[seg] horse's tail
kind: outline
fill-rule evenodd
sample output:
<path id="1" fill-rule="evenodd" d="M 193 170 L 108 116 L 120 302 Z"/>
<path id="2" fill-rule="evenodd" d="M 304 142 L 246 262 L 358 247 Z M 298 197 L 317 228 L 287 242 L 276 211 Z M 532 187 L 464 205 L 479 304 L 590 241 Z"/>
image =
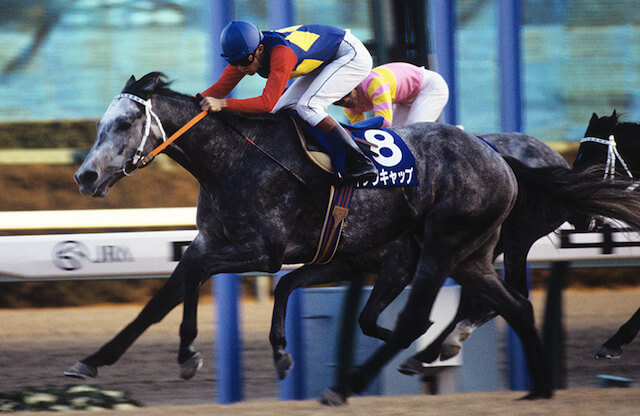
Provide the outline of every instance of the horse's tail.
<path id="1" fill-rule="evenodd" d="M 519 207 L 525 207 L 528 212 L 535 210 L 544 217 L 552 219 L 562 218 L 570 221 L 575 218 L 588 218 L 600 216 L 621 221 L 636 230 L 640 230 L 640 192 L 626 191 L 631 182 L 629 179 L 622 179 L 604 180 L 604 168 L 600 166 L 594 166 L 581 170 L 573 170 L 569 168 L 560 166 L 532 168 L 527 166 L 515 159 L 505 156 L 504 158 L 515 173 L 519 186 L 519 191 L 515 209 Z"/>

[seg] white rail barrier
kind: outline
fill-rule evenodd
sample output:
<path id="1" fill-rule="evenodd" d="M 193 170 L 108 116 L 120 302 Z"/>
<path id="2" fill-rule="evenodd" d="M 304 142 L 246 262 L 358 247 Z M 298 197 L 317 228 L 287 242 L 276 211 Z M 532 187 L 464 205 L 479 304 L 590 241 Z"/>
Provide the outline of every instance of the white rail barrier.
<path id="1" fill-rule="evenodd" d="M 118 227 L 127 228 L 137 228 L 167 226 L 195 226 L 196 214 L 196 207 L 186 207 L 184 208 L 157 208 L 133 209 L 68 210 L 28 211 L 12 211 L 0 212 L 0 230 L 30 230 L 53 229 L 81 229 L 114 228 Z"/>
<path id="2" fill-rule="evenodd" d="M 196 230 L 150 231 L 100 233 L 6 236 L 0 237 L 0 276 L 29 280 L 50 279 L 106 278 L 157 276 L 167 276 L 173 271 L 183 251 L 196 234 Z M 610 228 L 599 232 L 581 233 L 573 231 L 569 226 L 563 226 L 557 231 L 537 241 L 532 248 L 528 262 L 627 260 L 640 259 L 640 237 L 638 233 Z M 91 217 L 102 227 L 114 227 L 132 223 L 136 218 L 150 226 L 171 225 L 189 225 L 189 218 L 195 218 L 195 213 L 190 209 L 176 209 L 183 217 L 167 215 L 170 221 L 160 222 L 156 216 L 160 213 L 173 213 L 175 209 L 101 210 L 83 212 L 77 211 L 55 223 L 45 223 L 47 217 L 39 218 L 37 214 L 26 221 L 34 220 L 29 224 L 38 229 L 64 228 L 72 225 L 78 228 L 87 226 Z M 103 211 L 108 211 L 108 216 L 102 217 Z M 502 255 L 496 262 L 502 262 Z M 1 214 L 0 220 L 7 219 Z M 11 224 L 16 229 L 18 224 Z"/>
<path id="3" fill-rule="evenodd" d="M 614 225 L 606 225 L 597 232 L 582 232 L 574 230 L 570 224 L 565 223 L 554 232 L 538 240 L 532 247 L 527 258 L 528 263 L 541 263 L 565 261 L 614 261 L 640 259 L 640 234 L 625 228 L 622 224 L 618 224 L 619 228 Z M 501 263 L 503 259 L 502 255 L 497 258 L 496 262 Z"/>
<path id="4" fill-rule="evenodd" d="M 13 236 L 0 237 L 0 274 L 12 278 L 32 280 L 94 278 L 111 278 L 157 276 L 168 276 L 176 266 L 183 251 L 196 235 L 197 230 L 184 230 L 180 231 L 160 231 L 105 233 Z"/>

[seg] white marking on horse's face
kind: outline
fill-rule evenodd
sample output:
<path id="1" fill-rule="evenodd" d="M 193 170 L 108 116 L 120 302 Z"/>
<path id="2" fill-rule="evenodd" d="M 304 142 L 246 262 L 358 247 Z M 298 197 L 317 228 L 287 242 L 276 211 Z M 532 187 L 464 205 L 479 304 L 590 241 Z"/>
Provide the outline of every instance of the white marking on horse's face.
<path id="1" fill-rule="evenodd" d="M 74 176 L 75 180 L 79 185 L 81 193 L 94 196 L 106 196 L 109 187 L 122 177 L 122 169 L 128 161 L 131 161 L 144 132 L 144 110 L 142 106 L 126 98 L 117 97 L 111 103 L 97 124 L 97 138 L 83 163 Z"/>

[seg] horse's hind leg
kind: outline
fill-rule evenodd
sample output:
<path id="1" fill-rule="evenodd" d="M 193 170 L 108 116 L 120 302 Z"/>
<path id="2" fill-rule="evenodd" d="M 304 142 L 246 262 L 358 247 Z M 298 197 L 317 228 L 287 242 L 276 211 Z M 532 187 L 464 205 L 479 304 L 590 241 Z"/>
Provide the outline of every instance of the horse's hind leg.
<path id="1" fill-rule="evenodd" d="M 508 287 L 499 277 L 491 267 L 480 267 L 474 262 L 467 262 L 460 266 L 453 275 L 459 283 L 474 291 L 489 307 L 498 312 L 517 333 L 523 345 L 533 380 L 533 387 L 526 399 L 551 398 L 552 390 L 548 370 L 543 357 L 541 341 L 536 331 L 532 305 L 526 298 L 516 291 Z"/>
<path id="2" fill-rule="evenodd" d="M 350 265 L 337 259 L 325 265 L 308 265 L 284 275 L 278 282 L 274 290 L 274 302 L 271 327 L 269 337 L 273 352 L 274 362 L 279 379 L 284 379 L 294 364 L 290 355 L 284 351 L 286 346 L 285 327 L 285 321 L 287 304 L 290 294 L 297 288 L 307 286 L 334 282 L 352 279 L 357 271 Z"/>
<path id="3" fill-rule="evenodd" d="M 619 328 L 617 332 L 601 346 L 600 350 L 596 354 L 595 359 L 612 359 L 619 358 L 622 354 L 622 346 L 631 343 L 640 330 L 640 307 L 627 322 Z"/>
<path id="4" fill-rule="evenodd" d="M 135 319 L 122 330 L 112 339 L 101 347 L 98 351 L 77 362 L 63 373 L 68 376 L 86 379 L 96 377 L 98 373 L 98 368 L 105 365 L 111 365 L 115 363 L 143 332 L 153 324 L 159 322 L 174 308 L 182 302 L 184 292 L 185 266 L 180 262 L 170 277 L 153 297 L 149 301 Z"/>
<path id="5" fill-rule="evenodd" d="M 439 358 L 444 361 L 457 355 L 460 351 L 462 347 L 461 343 L 465 341 L 471 334 L 476 329 L 484 323 L 493 318 L 496 314 L 488 309 L 484 304 L 480 305 L 477 300 L 464 286 L 461 290 L 460 302 L 455 317 L 445 329 L 425 348 L 406 360 L 398 367 L 398 371 L 407 375 L 411 375 L 422 374 L 423 367 L 422 363 L 431 363 Z"/>
<path id="6" fill-rule="evenodd" d="M 441 286 L 458 261 L 477 249 L 488 240 L 495 241 L 497 234 L 491 240 L 491 231 L 472 226 L 464 226 L 464 220 L 457 216 L 453 218 L 445 218 L 436 211 L 431 220 L 425 221 L 425 235 L 421 252 L 412 281 L 408 299 L 398 317 L 391 335 L 386 343 L 382 346 L 359 368 L 351 372 L 345 377 L 339 380 L 337 385 L 326 392 L 321 400 L 322 404 L 335 405 L 344 404 L 348 396 L 362 391 L 388 361 L 400 351 L 408 347 L 413 341 L 426 332 L 432 323 L 429 318 L 432 307 Z M 458 233 L 450 233 L 451 229 L 459 230 Z M 445 214 L 451 209 L 442 209 Z M 455 235 L 446 237 L 442 233 Z"/>
<path id="7" fill-rule="evenodd" d="M 450 325 L 427 347 L 403 363 L 399 370 L 406 374 L 416 374 L 415 369 L 421 369 L 423 362 L 432 362 L 439 357 L 442 361 L 448 359 L 458 354 L 462 348 L 462 344 L 472 333 L 476 329 L 496 316 L 496 312 L 482 302 L 478 301 L 467 289 L 462 288 L 460 304 L 456 315 Z M 512 212 L 502 227 L 501 238 L 498 247 L 506 247 L 504 254 L 505 282 L 525 297 L 528 297 L 527 268 L 526 258 L 533 243 L 543 234 L 556 228 L 556 223 L 547 224 L 542 220 L 537 221 L 527 217 L 528 222 L 522 222 L 523 216 L 517 216 Z M 497 248 L 495 253 L 496 257 L 502 250 Z"/>

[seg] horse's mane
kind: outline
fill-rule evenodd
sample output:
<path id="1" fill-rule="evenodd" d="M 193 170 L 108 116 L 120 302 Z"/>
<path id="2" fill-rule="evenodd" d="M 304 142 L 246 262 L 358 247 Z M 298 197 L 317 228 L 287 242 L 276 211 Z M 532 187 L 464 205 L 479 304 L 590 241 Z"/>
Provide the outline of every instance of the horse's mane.
<path id="1" fill-rule="evenodd" d="M 133 83 L 128 83 L 122 91 L 124 93 L 130 93 L 146 100 L 152 93 L 168 96 L 177 96 L 192 97 L 192 96 L 180 93 L 170 88 L 172 83 L 164 72 L 155 71 L 148 73 Z M 273 121 L 283 117 L 289 111 L 283 111 L 276 114 L 268 113 L 256 113 L 258 114 L 224 111 L 228 116 L 236 119 L 258 121 Z M 153 89 L 149 89 L 149 84 L 153 85 Z"/>
<path id="2" fill-rule="evenodd" d="M 132 83 L 128 82 L 122 92 L 132 94 L 140 97 L 146 99 L 153 93 L 164 95 L 183 95 L 171 89 L 170 86 L 172 83 L 164 73 L 155 71 L 148 73 L 141 78 Z M 152 84 L 152 88 L 148 87 Z"/>
<path id="3" fill-rule="evenodd" d="M 635 131 L 636 134 L 640 134 L 640 123 L 635 122 L 623 121 L 617 121 L 616 124 L 616 128 L 621 128 L 630 130 Z"/>

